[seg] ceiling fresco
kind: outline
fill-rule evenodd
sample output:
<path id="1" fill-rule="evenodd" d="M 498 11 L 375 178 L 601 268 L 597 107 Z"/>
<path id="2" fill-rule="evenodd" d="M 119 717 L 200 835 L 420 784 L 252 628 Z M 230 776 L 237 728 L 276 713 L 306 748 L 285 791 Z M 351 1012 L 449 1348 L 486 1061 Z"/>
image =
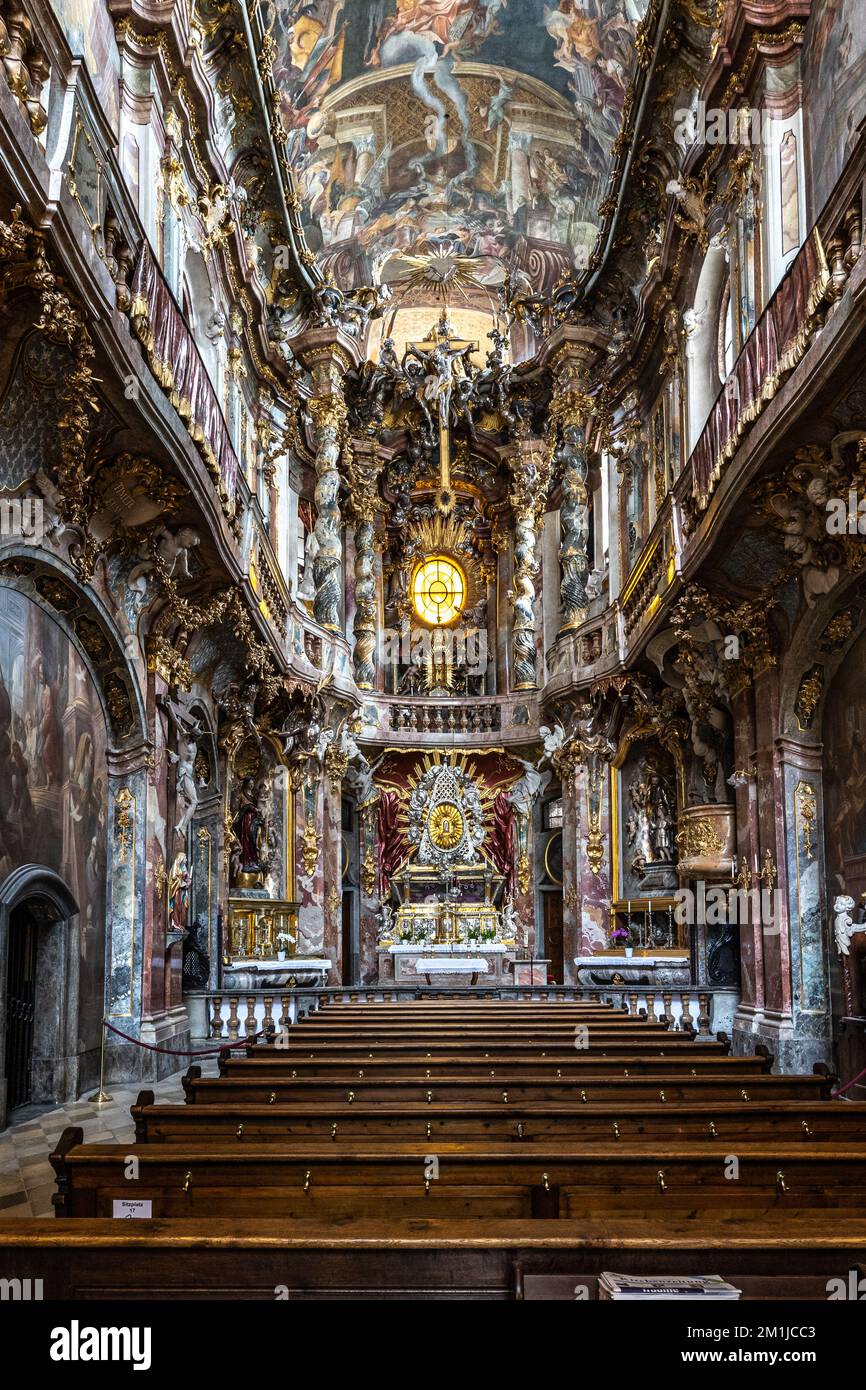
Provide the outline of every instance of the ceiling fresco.
<path id="1" fill-rule="evenodd" d="M 287 137 L 286 154 L 304 205 L 304 237 L 323 270 L 341 287 L 401 280 L 418 271 L 418 259 L 472 258 L 472 281 L 485 285 L 503 280 L 504 267 L 530 275 L 535 287 L 551 286 L 566 269 L 583 267 L 596 244 L 627 93 L 636 73 L 635 35 L 649 0 L 564 0 L 557 6 L 537 0 L 284 0 L 265 6 L 274 54 L 273 74 Z"/>

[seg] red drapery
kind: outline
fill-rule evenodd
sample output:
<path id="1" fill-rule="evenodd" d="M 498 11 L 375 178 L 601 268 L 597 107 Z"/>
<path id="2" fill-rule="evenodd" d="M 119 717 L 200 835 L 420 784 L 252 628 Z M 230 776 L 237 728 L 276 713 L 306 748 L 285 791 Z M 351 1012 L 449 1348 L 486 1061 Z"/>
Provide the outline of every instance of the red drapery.
<path id="1" fill-rule="evenodd" d="M 746 430 L 776 393 L 783 376 L 797 365 L 805 353 L 812 331 L 812 319 L 829 281 L 829 274 L 817 234 L 814 230 L 804 243 L 757 322 L 717 400 L 691 455 L 692 489 L 700 508 L 706 506 L 725 463 L 732 458 Z"/>
<path id="2" fill-rule="evenodd" d="M 494 800 L 493 809 L 493 822 L 488 840 L 489 855 L 497 870 L 505 876 L 505 895 L 514 895 L 516 877 L 514 847 L 514 818 L 513 809 L 505 792 L 499 792 Z"/>
<path id="3" fill-rule="evenodd" d="M 396 792 L 382 790 L 378 804 L 377 817 L 378 862 L 378 892 L 381 901 L 386 902 L 390 899 L 390 883 L 393 875 L 407 856 L 409 847 L 398 827 L 399 798 Z"/>
<path id="4" fill-rule="evenodd" d="M 140 252 L 133 279 L 131 320 L 135 331 L 144 346 L 152 371 L 186 424 L 186 428 L 202 454 L 224 502 L 231 511 L 237 482 L 238 463 L 218 399 L 190 331 L 167 285 L 146 240 Z"/>

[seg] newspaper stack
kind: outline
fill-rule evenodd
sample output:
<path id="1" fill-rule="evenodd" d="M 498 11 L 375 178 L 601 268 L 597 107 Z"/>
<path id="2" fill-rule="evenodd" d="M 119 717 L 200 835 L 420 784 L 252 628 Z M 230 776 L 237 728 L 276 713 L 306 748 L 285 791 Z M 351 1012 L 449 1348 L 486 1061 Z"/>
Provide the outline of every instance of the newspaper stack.
<path id="1" fill-rule="evenodd" d="M 663 1300 L 676 1300 L 723 1301 L 740 1299 L 741 1291 L 719 1276 L 659 1276 L 625 1275 L 604 1271 L 599 1277 L 599 1299 L 620 1301 Z"/>

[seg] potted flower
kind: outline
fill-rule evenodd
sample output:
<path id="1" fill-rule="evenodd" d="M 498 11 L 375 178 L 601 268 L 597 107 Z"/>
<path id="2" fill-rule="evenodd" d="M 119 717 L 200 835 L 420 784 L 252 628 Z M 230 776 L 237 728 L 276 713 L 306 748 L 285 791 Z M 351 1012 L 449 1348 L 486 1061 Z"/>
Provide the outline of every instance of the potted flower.
<path id="1" fill-rule="evenodd" d="M 622 944 L 626 957 L 631 957 L 633 953 L 633 946 L 629 944 L 625 944 L 629 941 L 630 934 L 628 928 L 621 926 L 617 926 L 610 934 L 610 943 L 615 948 Z"/>
<path id="2" fill-rule="evenodd" d="M 285 932 L 281 932 L 276 934 L 277 952 L 277 959 L 281 961 L 285 960 L 287 955 L 287 948 L 296 939 L 289 933 Z"/>

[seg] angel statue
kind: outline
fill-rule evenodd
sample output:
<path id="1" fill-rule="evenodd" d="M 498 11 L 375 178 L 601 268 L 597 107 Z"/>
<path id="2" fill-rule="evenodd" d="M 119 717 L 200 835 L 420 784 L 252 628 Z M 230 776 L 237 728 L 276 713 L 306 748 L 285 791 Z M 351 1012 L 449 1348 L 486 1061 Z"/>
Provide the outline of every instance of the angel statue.
<path id="1" fill-rule="evenodd" d="M 560 751 L 565 742 L 566 732 L 562 724 L 557 724 L 552 728 L 542 724 L 539 729 L 539 734 L 542 739 L 544 747 L 544 760 L 552 761 L 556 753 Z"/>
<path id="2" fill-rule="evenodd" d="M 388 903 L 383 901 L 381 905 L 379 916 L 378 943 L 390 942 L 393 938 L 393 933 L 394 925 L 393 920 L 394 916 L 392 906 Z"/>
<path id="3" fill-rule="evenodd" d="M 508 941 L 512 940 L 521 945 L 525 944 L 525 930 L 523 922 L 514 905 L 513 896 L 509 895 L 506 899 L 501 914 L 501 933 L 503 940 Z"/>
<path id="4" fill-rule="evenodd" d="M 840 955 L 848 956 L 850 952 L 850 944 L 852 935 L 857 929 L 854 924 L 851 913 L 855 906 L 855 902 L 853 898 L 847 895 L 839 895 L 834 900 L 833 909 L 835 914 L 834 931 L 837 950 Z"/>
<path id="5" fill-rule="evenodd" d="M 508 798 L 515 814 L 529 819 L 535 802 L 552 778 L 552 773 L 549 769 L 543 772 L 530 761 L 517 758 L 516 760 L 523 769 L 523 773 L 515 782 L 508 793 Z"/>

